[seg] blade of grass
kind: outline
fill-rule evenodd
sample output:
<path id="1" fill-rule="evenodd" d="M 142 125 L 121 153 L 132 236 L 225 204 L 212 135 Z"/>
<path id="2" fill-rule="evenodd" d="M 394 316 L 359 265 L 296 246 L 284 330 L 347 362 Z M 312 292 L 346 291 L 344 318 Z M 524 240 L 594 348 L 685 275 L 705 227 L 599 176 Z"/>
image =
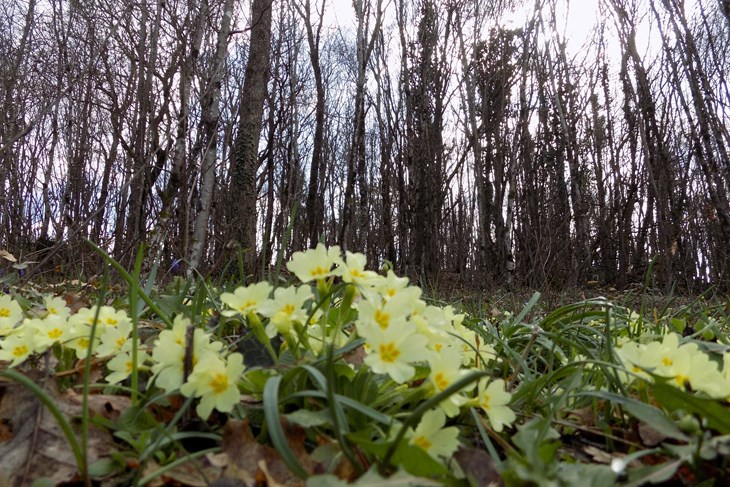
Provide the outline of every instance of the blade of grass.
<path id="1" fill-rule="evenodd" d="M 137 307 L 138 306 L 139 280 L 144 254 L 144 244 L 141 244 L 136 255 L 135 264 L 132 278 L 129 282 L 129 304 L 131 313 L 132 329 L 132 347 L 131 402 L 133 407 L 136 407 L 138 403 L 138 347 L 139 343 L 138 324 L 138 319 L 139 313 Z"/>
<path id="2" fill-rule="evenodd" d="M 274 376 L 269 379 L 264 386 L 263 399 L 263 405 L 265 420 L 272 443 L 284 462 L 292 473 L 305 481 L 309 476 L 299 462 L 291 449 L 285 434 L 282 428 L 279 413 L 279 401 L 278 394 L 280 385 L 282 380 L 282 376 Z"/>
<path id="3" fill-rule="evenodd" d="M 140 479 L 136 485 L 142 486 L 147 484 L 169 471 L 172 470 L 178 466 L 186 463 L 190 461 L 206 455 L 210 453 L 216 453 L 220 451 L 220 447 L 211 448 L 199 451 L 186 455 L 164 466 L 152 473 Z M 208 479 L 208 483 L 215 479 Z"/>
<path id="4" fill-rule="evenodd" d="M 336 400 L 345 406 L 361 413 L 380 423 L 388 425 L 388 424 L 392 423 L 392 417 L 378 411 L 351 398 L 337 394 L 335 395 Z M 306 397 L 315 397 L 325 399 L 327 399 L 327 394 L 321 391 L 308 390 L 306 391 L 299 391 L 288 396 L 287 399 L 291 398 Z"/>
<path id="5" fill-rule="evenodd" d="M 115 269 L 130 286 L 132 285 L 133 277 L 117 262 L 102 249 L 90 240 L 85 238 L 85 242 L 95 250 L 106 261 Z M 138 295 L 163 322 L 170 326 L 172 325 L 172 320 L 148 295 L 141 290 L 139 290 Z"/>
<path id="6" fill-rule="evenodd" d="M 408 428 L 414 426 L 426 412 L 435 407 L 450 396 L 460 391 L 470 384 L 475 382 L 483 377 L 489 376 L 491 373 L 484 371 L 475 371 L 461 378 L 450 385 L 437 394 L 422 403 L 411 412 L 402 423 L 401 427 L 387 451 L 383 459 L 381 468 L 385 469 L 389 466 L 398 445 L 402 440 Z"/>

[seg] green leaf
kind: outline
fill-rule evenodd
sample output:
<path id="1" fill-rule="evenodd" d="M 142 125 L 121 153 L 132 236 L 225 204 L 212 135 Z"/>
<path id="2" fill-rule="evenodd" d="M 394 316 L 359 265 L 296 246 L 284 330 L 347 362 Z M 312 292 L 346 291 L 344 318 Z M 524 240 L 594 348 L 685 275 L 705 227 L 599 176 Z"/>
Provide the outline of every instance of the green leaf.
<path id="1" fill-rule="evenodd" d="M 394 474 L 389 477 L 385 477 L 381 476 L 376 467 L 373 467 L 361 477 L 353 483 L 346 482 L 333 475 L 320 475 L 309 478 L 306 483 L 306 487 L 349 487 L 353 486 L 358 487 L 433 487 L 442 485 L 441 483 L 421 477 L 417 477 L 407 473 L 400 469 Z"/>
<path id="2" fill-rule="evenodd" d="M 263 399 L 263 406 L 266 423 L 271 440 L 278 453 L 291 472 L 302 479 L 306 479 L 309 475 L 301 465 L 290 447 L 287 439 L 280 422 L 278 393 L 280 384 L 282 380 L 282 376 L 274 376 L 269 379 L 264 388 Z"/>
<path id="3" fill-rule="evenodd" d="M 696 414 L 705 419 L 709 427 L 716 430 L 722 434 L 730 434 L 730 414 L 728 414 L 728 408 L 716 400 L 701 397 L 658 381 L 648 386 L 658 403 L 672 412 L 681 409 L 687 412 Z"/>
<path id="4" fill-rule="evenodd" d="M 111 458 L 102 458 L 94 462 L 89 465 L 88 470 L 90 476 L 95 478 L 107 476 L 121 469 L 121 466 L 118 462 Z"/>
<path id="5" fill-rule="evenodd" d="M 300 409 L 284 416 L 292 423 L 297 424 L 305 428 L 308 428 L 320 426 L 330 423 L 329 414 L 326 410 L 320 411 L 311 411 L 304 409 Z"/>
<path id="6" fill-rule="evenodd" d="M 616 479 L 616 475 L 608 465 L 601 465 L 574 463 L 568 463 L 562 462 L 558 468 L 558 476 L 564 485 L 599 487 L 611 487 L 615 485 Z"/>
<path id="7" fill-rule="evenodd" d="M 681 318 L 671 318 L 671 326 L 674 330 L 675 331 L 680 334 L 684 334 L 683 333 L 686 327 L 686 320 Z"/>
<path id="8" fill-rule="evenodd" d="M 392 422 L 392 418 L 368 406 L 348 397 L 335 394 L 336 400 L 346 407 L 353 409 L 383 424 L 389 424 Z M 310 390 L 308 391 L 301 391 L 290 395 L 289 398 L 306 397 L 316 397 L 326 399 L 327 397 L 325 393 L 321 391 L 316 391 Z"/>
<path id="9" fill-rule="evenodd" d="M 127 431 L 133 433 L 139 433 L 153 429 L 159 424 L 152 414 L 144 407 L 136 406 L 131 406 L 124 411 L 119 417 L 117 421 L 117 427 L 121 430 Z"/>
<path id="10" fill-rule="evenodd" d="M 400 442 L 393 455 L 391 461 L 393 465 L 402 467 L 409 473 L 429 478 L 440 477 L 445 477 L 449 475 L 449 470 L 440 462 L 436 460 L 429 455 L 422 449 L 416 446 L 413 446 L 405 442 Z"/>
<path id="11" fill-rule="evenodd" d="M 657 408 L 648 404 L 639 401 L 633 398 L 605 391 L 586 391 L 584 392 L 576 393 L 576 396 L 590 396 L 605 400 L 622 405 L 627 412 L 637 419 L 644 422 L 653 429 L 667 437 L 683 441 L 689 441 L 689 437 L 682 432 L 674 421 L 668 418 L 664 412 Z M 679 389 L 673 388 L 676 392 Z"/>
<path id="12" fill-rule="evenodd" d="M 679 467 L 683 464 L 682 459 L 655 465 L 628 470 L 629 482 L 623 485 L 626 487 L 638 487 L 649 483 L 656 484 L 666 481 L 673 477 Z"/>
<path id="13" fill-rule="evenodd" d="M 36 478 L 31 484 L 30 487 L 55 487 L 56 483 L 50 478 L 46 477 Z"/>

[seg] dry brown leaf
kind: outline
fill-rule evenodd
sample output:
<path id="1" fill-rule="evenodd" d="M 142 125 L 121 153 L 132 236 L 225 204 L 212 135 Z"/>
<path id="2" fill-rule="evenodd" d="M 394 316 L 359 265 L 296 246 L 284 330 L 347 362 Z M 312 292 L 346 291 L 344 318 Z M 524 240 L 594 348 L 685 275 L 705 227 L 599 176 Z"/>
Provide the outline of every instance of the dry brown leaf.
<path id="1" fill-rule="evenodd" d="M 606 464 L 610 465 L 613 459 L 614 459 L 619 457 L 623 455 L 612 454 L 591 445 L 586 445 L 588 446 L 583 447 L 583 451 L 593 459 L 596 463 Z"/>
<path id="2" fill-rule="evenodd" d="M 206 457 L 202 457 L 182 464 L 166 472 L 158 477 L 148 484 L 152 487 L 175 485 L 180 485 L 188 487 L 207 487 L 220 478 L 221 472 L 221 468 L 216 466 Z M 148 462 L 144 470 L 144 477 L 153 474 L 161 468 L 156 462 Z"/>
<path id="3" fill-rule="evenodd" d="M 226 424 L 223 436 L 223 452 L 227 458 L 216 457 L 214 462 L 226 462 L 223 478 L 234 478 L 240 480 L 246 485 L 255 485 L 262 482 L 272 486 L 277 485 L 290 487 L 303 486 L 303 481 L 290 472 L 286 465 L 281 459 L 275 449 L 258 443 L 251 432 L 248 421 L 229 420 Z M 304 468 L 310 472 L 315 471 L 316 463 L 309 456 L 304 447 L 305 432 L 302 428 L 282 421 L 291 448 Z"/>
<path id="4" fill-rule="evenodd" d="M 79 294 L 70 292 L 64 294 L 63 298 L 67 306 L 70 310 L 72 315 L 76 314 L 79 310 L 86 307 L 90 307 L 92 303 L 88 298 Z"/>
<path id="5" fill-rule="evenodd" d="M 12 254 L 5 250 L 0 250 L 0 258 L 2 258 L 10 262 L 16 263 L 18 261 L 17 260 Z"/>
<path id="6" fill-rule="evenodd" d="M 0 443 L 0 485 L 10 485 L 29 484 L 34 478 L 47 477 L 57 484 L 71 481 L 77 477 L 78 471 L 75 458 L 68 442 L 57 422 L 32 392 L 20 385 L 10 384 L 5 387 L 5 393 L 0 396 L 0 421 L 7 425 L 12 437 L 7 441 Z M 116 448 L 111 435 L 91 427 L 88 438 L 88 462 L 91 463 L 110 454 Z M 68 420 L 81 415 L 81 406 L 72 403 L 57 393 L 53 387 L 39 375 L 35 379 L 53 399 L 55 404 Z"/>
<path id="7" fill-rule="evenodd" d="M 471 448 L 461 448 L 455 453 L 454 458 L 466 475 L 474 480 L 476 486 L 504 487 L 504 483 L 496 468 L 492 459 L 487 453 L 482 450 Z"/>
<path id="8" fill-rule="evenodd" d="M 87 402 L 91 415 L 97 414 L 102 417 L 114 421 L 127 409 L 131 406 L 131 400 L 128 396 L 97 394 L 93 394 L 88 396 Z M 72 389 L 68 389 L 65 394 L 65 399 L 71 403 L 80 407 L 84 397 L 76 393 Z"/>
<path id="9" fill-rule="evenodd" d="M 594 410 L 593 406 L 588 406 L 582 408 L 570 410 L 567 414 L 567 416 L 574 420 L 578 425 L 585 426 L 595 426 L 595 417 Z"/>
<path id="10" fill-rule="evenodd" d="M 650 447 L 656 446 L 666 439 L 667 439 L 667 436 L 661 433 L 650 426 L 646 423 L 640 422 L 638 426 L 638 432 L 643 444 Z"/>

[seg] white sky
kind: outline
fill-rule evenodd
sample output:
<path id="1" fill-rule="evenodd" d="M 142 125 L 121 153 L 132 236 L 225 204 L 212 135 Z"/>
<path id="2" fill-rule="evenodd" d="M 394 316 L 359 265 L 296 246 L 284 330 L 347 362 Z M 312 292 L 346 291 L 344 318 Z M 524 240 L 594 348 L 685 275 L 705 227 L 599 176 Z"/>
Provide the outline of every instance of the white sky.
<path id="1" fill-rule="evenodd" d="M 568 40 L 567 48 L 570 53 L 575 54 L 583 50 L 599 20 L 599 0 L 558 0 L 558 19 L 557 23 L 559 32 L 563 33 Z M 338 26 L 354 30 L 356 26 L 352 0 L 326 0 L 325 15 L 325 25 L 333 27 Z M 518 9 L 514 14 L 502 19 L 505 25 L 511 27 L 523 26 L 532 13 L 534 2 L 530 0 L 526 0 L 522 8 Z M 641 54 L 650 49 L 651 29 L 645 22 L 637 31 L 637 45 Z M 619 48 L 617 40 L 609 38 L 607 39 L 609 51 L 618 52 Z M 392 10 L 392 0 L 384 0 L 385 4 Z M 613 20 L 609 19 L 612 25 L 607 26 L 610 33 L 613 26 Z M 313 3 L 318 3 L 322 0 L 312 0 Z"/>

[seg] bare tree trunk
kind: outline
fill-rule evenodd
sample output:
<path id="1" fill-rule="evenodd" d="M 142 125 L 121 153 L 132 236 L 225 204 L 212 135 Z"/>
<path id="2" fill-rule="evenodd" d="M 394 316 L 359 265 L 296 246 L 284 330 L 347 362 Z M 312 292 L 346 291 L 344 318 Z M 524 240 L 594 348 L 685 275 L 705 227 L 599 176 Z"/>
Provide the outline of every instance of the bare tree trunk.
<path id="1" fill-rule="evenodd" d="M 251 7 L 251 40 L 243 87 L 241 93 L 238 131 L 233 156 L 230 194 L 230 229 L 244 254 L 244 269 L 247 274 L 255 274 L 257 253 L 256 249 L 257 199 L 256 176 L 258 168 L 258 147 L 263 121 L 263 111 L 267 90 L 267 83 L 269 79 L 272 13 L 273 0 L 253 0 Z"/>
<path id="2" fill-rule="evenodd" d="M 310 247 L 314 248 L 319 240 L 322 228 L 324 205 L 322 190 L 323 182 L 319 180 L 320 169 L 323 164 L 323 153 L 325 118 L 325 88 L 320 60 L 320 42 L 325 4 L 324 0 L 320 7 L 315 6 L 319 18 L 315 27 L 312 20 L 311 0 L 304 0 L 302 5 L 300 0 L 295 0 L 293 4 L 304 23 L 309 51 L 309 56 L 315 81 L 316 93 L 315 122 L 312 151 L 309 174 L 309 182 L 306 200 L 306 232 Z"/>
<path id="3" fill-rule="evenodd" d="M 216 51 L 208 81 L 204 90 L 201 102 L 202 115 L 201 120 L 201 135 L 202 157 L 199 198 L 197 203 L 198 211 L 195 221 L 189 263 L 191 268 L 197 268 L 200 264 L 204 251 L 210 216 L 215 182 L 218 139 L 217 135 L 220 113 L 221 85 L 224 73 L 233 10 L 234 0 L 226 0 L 223 7 L 221 22 L 216 45 Z"/>

